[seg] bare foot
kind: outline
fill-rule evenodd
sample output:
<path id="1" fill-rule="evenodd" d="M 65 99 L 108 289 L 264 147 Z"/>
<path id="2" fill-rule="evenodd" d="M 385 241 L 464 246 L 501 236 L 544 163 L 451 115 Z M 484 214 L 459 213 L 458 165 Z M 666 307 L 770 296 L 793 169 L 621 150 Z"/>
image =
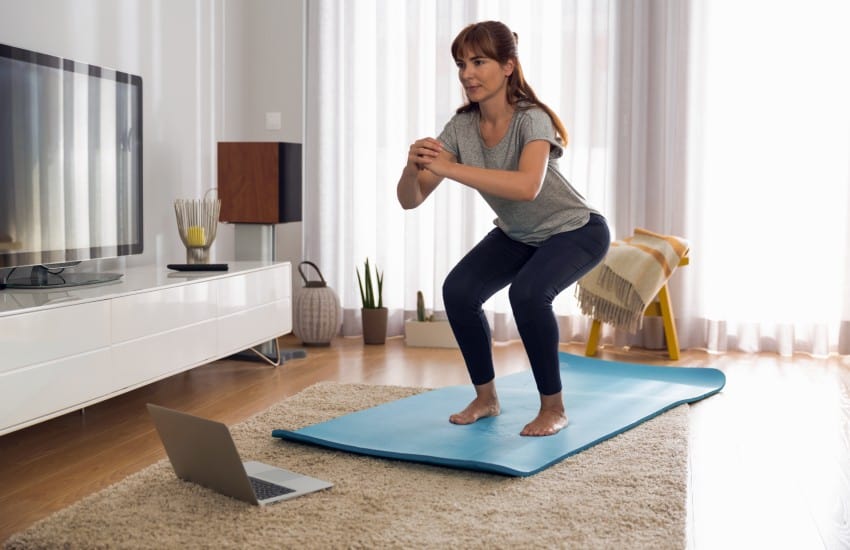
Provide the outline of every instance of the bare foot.
<path id="1" fill-rule="evenodd" d="M 567 426 L 568 422 L 568 418 L 566 414 L 561 391 L 552 395 L 540 395 L 541 406 L 537 417 L 525 426 L 520 433 L 521 436 L 545 436 L 554 435 Z"/>
<path id="2" fill-rule="evenodd" d="M 519 435 L 524 436 L 546 436 L 553 435 L 557 433 L 568 425 L 568 416 L 562 411 L 541 409 L 537 417 L 525 426 Z"/>
<path id="3" fill-rule="evenodd" d="M 476 397 L 464 410 L 458 413 L 451 415 L 449 419 L 451 423 L 455 424 L 464 425 L 470 424 L 482 418 L 500 415 L 500 407 L 498 399 L 493 400 L 489 398 Z"/>

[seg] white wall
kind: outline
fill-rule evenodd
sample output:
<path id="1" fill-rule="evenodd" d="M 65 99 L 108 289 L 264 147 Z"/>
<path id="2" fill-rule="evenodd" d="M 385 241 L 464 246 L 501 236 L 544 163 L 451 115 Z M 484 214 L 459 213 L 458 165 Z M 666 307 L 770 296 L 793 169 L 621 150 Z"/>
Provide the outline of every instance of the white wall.
<path id="1" fill-rule="evenodd" d="M 0 42 L 135 74 L 143 77 L 144 187 L 145 252 L 141 255 L 100 264 L 137 265 L 185 261 L 185 252 L 176 231 L 173 202 L 177 198 L 199 198 L 216 183 L 216 141 L 303 141 L 303 0 L 28 0 L 0 0 Z M 300 223 L 278 226 L 278 258 L 298 262 L 301 256 Z M 222 224 L 212 254 L 216 261 L 234 259 L 233 227 Z M 265 112 L 281 112 L 282 128 L 278 131 L 265 131 Z"/>
<path id="2" fill-rule="evenodd" d="M 304 102 L 303 97 L 304 68 L 303 23 L 305 13 L 303 0 L 225 0 L 222 21 L 223 60 L 221 64 L 222 118 L 219 141 L 279 141 L 303 143 Z M 290 260 L 295 268 L 302 257 L 302 223 L 289 223 L 276 226 L 276 259 Z M 281 122 L 279 129 L 267 129 L 266 115 L 270 114 L 280 114 Z M 300 278 L 294 271 L 293 286 L 297 288 L 301 286 Z"/>
<path id="3" fill-rule="evenodd" d="M 303 50 L 301 25 L 304 13 L 302 0 L 225 0 L 222 35 L 225 52 L 222 64 L 222 84 L 226 107 L 221 127 L 222 140 L 302 142 L 303 99 L 302 92 Z M 265 113 L 281 113 L 282 124 L 280 130 L 270 130 L 265 127 Z"/>

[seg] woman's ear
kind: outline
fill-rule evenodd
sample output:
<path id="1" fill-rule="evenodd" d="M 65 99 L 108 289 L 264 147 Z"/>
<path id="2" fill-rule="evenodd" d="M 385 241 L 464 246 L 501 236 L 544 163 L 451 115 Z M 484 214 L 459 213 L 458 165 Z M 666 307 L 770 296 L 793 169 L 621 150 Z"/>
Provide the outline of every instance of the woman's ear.
<path id="1" fill-rule="evenodd" d="M 506 78 L 510 77 L 514 71 L 515 65 L 513 60 L 508 60 L 503 66 L 503 68 L 504 74 Z"/>

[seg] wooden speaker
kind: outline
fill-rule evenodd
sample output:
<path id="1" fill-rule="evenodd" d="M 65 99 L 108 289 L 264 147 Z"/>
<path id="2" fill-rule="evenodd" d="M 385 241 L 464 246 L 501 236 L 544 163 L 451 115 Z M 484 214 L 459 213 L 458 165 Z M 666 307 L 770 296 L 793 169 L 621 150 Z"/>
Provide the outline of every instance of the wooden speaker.
<path id="1" fill-rule="evenodd" d="M 219 142 L 217 151 L 218 157 L 218 195 L 221 200 L 220 222 L 240 223 L 273 224 L 301 221 L 302 144 L 279 142 Z"/>

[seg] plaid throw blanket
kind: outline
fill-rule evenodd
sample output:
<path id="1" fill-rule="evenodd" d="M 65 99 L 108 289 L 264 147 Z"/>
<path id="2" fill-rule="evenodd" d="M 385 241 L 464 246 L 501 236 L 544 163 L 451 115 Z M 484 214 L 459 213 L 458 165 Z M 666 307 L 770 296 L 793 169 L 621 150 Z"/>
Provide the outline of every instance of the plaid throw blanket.
<path id="1" fill-rule="evenodd" d="M 590 317 L 634 333 L 642 326 L 644 311 L 672 274 L 688 251 L 688 242 L 678 237 L 661 235 L 637 227 L 634 235 L 621 241 L 613 241 L 604 260 L 578 281 L 576 293 L 582 312 Z"/>

